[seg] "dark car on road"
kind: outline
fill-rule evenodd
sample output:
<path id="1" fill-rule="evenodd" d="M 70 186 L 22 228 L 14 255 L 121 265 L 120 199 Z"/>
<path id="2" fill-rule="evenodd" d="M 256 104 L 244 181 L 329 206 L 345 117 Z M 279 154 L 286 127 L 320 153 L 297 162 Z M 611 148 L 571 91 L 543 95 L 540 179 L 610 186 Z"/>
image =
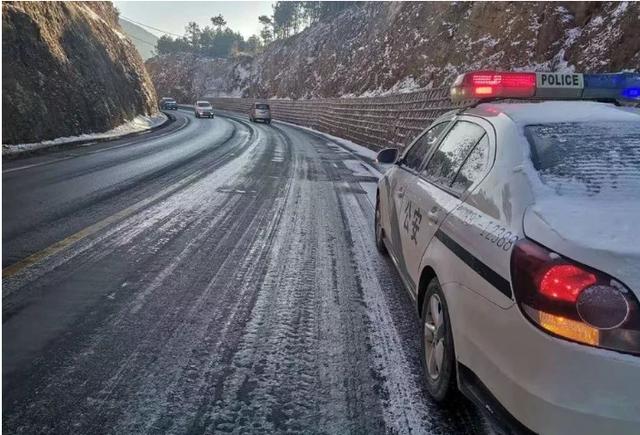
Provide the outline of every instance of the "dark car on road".
<path id="1" fill-rule="evenodd" d="M 168 97 L 163 97 L 160 102 L 160 109 L 163 110 L 177 110 L 178 108 L 177 102 L 175 99 Z"/>

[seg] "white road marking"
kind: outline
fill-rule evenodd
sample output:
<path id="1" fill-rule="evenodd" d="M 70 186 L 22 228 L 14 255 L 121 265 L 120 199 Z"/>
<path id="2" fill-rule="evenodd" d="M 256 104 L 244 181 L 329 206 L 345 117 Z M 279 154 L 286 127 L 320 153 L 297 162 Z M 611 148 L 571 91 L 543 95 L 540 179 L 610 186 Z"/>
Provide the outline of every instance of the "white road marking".
<path id="1" fill-rule="evenodd" d="M 123 144 L 75 155 L 71 155 L 64 157 L 19 167 L 7 169 L 2 171 L 2 174 L 14 172 L 27 169 L 51 164 L 65 160 L 83 156 L 92 155 L 107 151 L 115 150 L 127 146 L 135 145 L 138 142 L 128 142 Z M 186 127 L 190 122 L 186 122 L 176 129 L 154 137 L 151 140 L 159 139 L 170 134 L 176 133 Z M 78 145 L 81 147 L 86 147 L 99 143 L 94 141 L 83 145 Z"/>
<path id="2" fill-rule="evenodd" d="M 75 156 L 69 156 L 34 164 L 27 165 L 15 168 L 7 169 L 2 171 L 2 174 L 9 173 L 13 172 L 27 169 L 46 165 L 65 160 L 71 159 L 77 157 L 77 156 L 73 155 Z"/>

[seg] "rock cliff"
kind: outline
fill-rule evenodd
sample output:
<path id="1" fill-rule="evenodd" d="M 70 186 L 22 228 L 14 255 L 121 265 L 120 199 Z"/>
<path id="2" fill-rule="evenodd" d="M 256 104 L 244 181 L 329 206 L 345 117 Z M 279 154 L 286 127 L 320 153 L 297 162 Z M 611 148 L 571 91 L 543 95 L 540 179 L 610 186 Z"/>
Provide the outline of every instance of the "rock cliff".
<path id="1" fill-rule="evenodd" d="M 119 27 L 117 11 L 110 2 L 2 2 L 3 67 L 2 72 L 3 144 L 36 142 L 53 138 L 105 131 L 124 123 L 138 115 L 147 115 L 157 112 L 155 91 L 138 53 Z"/>
<path id="2" fill-rule="evenodd" d="M 472 69 L 499 69 L 576 70 L 590 72 L 639 70 L 640 63 L 640 2 L 371 2 L 346 10 L 330 22 L 320 22 L 287 39 L 274 42 L 253 59 L 223 60 L 204 59 L 185 54 L 152 58 L 146 62 L 155 84 L 164 94 L 191 99 L 201 96 L 240 96 L 270 98 L 299 98 L 382 95 L 442 86 L 451 82 L 458 73 Z"/>

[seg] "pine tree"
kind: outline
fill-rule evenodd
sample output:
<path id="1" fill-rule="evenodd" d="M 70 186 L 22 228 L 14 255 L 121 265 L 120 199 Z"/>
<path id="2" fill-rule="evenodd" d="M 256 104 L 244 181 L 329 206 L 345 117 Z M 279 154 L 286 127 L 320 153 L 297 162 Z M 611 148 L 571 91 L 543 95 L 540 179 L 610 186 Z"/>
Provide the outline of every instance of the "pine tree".
<path id="1" fill-rule="evenodd" d="M 211 17 L 210 21 L 211 21 L 214 27 L 216 27 L 218 32 L 222 32 L 223 27 L 226 26 L 227 23 L 222 14 L 218 14 L 217 16 L 213 17 Z"/>

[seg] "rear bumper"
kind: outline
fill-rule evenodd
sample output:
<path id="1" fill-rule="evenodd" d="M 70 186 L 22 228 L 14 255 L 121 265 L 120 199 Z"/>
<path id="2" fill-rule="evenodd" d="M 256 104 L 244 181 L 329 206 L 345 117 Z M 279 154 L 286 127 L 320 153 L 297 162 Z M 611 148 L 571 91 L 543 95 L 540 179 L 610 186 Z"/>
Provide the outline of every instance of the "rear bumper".
<path id="1" fill-rule="evenodd" d="M 270 120 L 271 118 L 271 114 L 267 111 L 255 111 L 254 114 L 253 118 L 255 119 L 266 120 Z"/>
<path id="2" fill-rule="evenodd" d="M 481 297 L 477 293 L 453 283 L 444 286 L 452 317 L 457 359 L 472 371 L 508 412 L 530 430 L 543 434 L 565 434 L 569 433 L 592 434 L 614 433 L 619 434 L 636 434 L 640 425 L 640 358 L 611 351 L 602 350 L 573 343 L 553 337 L 539 330 L 523 317 L 516 305 L 503 309 Z"/>

